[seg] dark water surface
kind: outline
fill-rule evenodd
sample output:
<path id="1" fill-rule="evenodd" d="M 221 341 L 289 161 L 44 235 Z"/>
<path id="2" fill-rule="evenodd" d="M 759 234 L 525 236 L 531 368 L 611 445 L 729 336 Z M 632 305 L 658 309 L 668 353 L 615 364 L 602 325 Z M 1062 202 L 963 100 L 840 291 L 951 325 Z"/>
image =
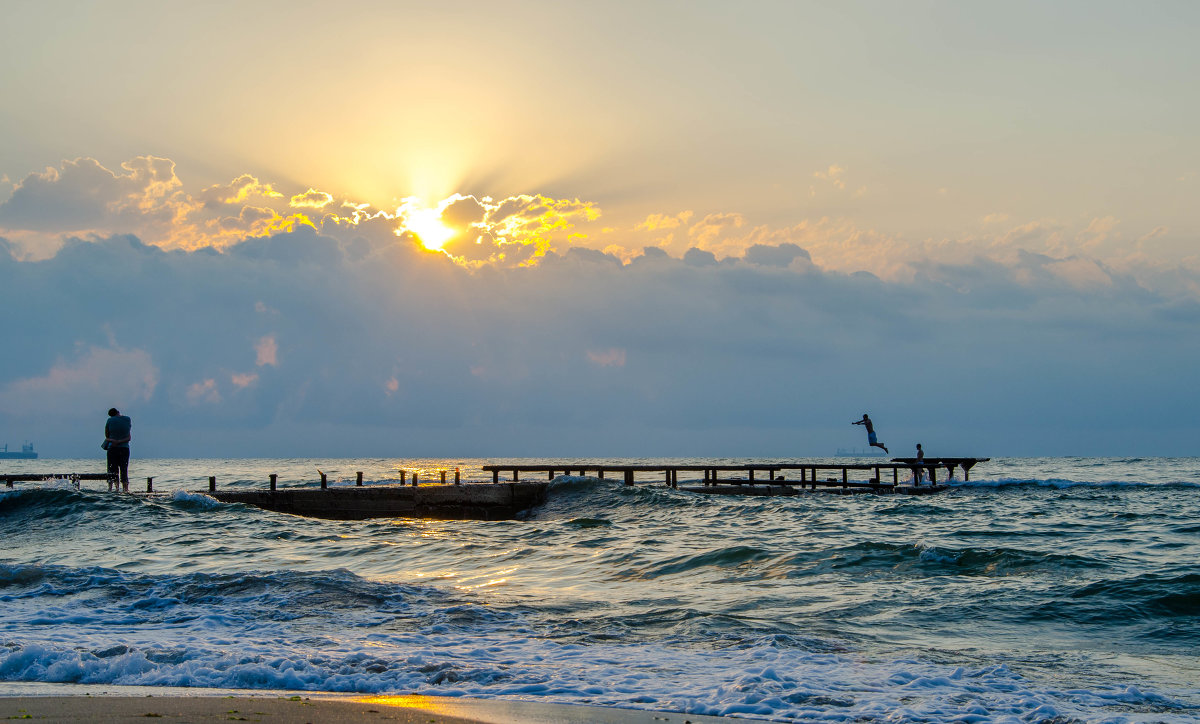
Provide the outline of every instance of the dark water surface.
<path id="1" fill-rule="evenodd" d="M 648 475 L 637 487 L 579 477 L 557 479 L 548 502 L 523 521 L 321 521 L 276 514 L 195 495 L 216 474 L 222 487 L 261 487 L 274 472 L 283 484 L 315 485 L 318 466 L 343 485 L 363 470 L 367 483 L 396 480 L 400 469 L 462 469 L 465 479 L 490 479 L 477 460 L 135 460 L 134 476 L 154 475 L 159 497 L 121 496 L 60 482 L 21 485 L 0 495 L 0 604 L 0 681 L 281 689 L 501 697 L 785 719 L 849 721 L 1199 721 L 1200 712 L 1200 459 L 995 459 L 972 470 L 972 481 L 935 496 L 806 495 L 789 498 L 703 496 L 668 489 Z M 5 461 L 5 472 L 97 470 L 97 461 Z"/>

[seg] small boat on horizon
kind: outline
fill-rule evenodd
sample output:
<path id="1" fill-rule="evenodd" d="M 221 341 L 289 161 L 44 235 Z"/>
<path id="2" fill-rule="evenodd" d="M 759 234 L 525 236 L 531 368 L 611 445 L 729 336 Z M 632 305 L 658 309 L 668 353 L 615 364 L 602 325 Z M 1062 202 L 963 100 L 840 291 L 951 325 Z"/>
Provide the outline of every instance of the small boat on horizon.
<path id="1" fill-rule="evenodd" d="M 0 459 L 22 459 L 29 460 L 38 458 L 38 454 L 34 449 L 32 444 L 27 442 L 23 444 L 20 451 L 9 451 L 7 443 L 0 452 Z"/>

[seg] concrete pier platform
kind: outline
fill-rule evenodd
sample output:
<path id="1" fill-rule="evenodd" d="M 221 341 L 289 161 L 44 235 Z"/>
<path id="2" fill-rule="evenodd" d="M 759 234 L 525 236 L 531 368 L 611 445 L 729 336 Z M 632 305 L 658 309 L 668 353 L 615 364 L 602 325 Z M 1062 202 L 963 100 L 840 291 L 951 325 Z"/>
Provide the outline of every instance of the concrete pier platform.
<path id="1" fill-rule="evenodd" d="M 209 490 L 193 491 L 227 503 L 241 503 L 272 511 L 308 517 L 343 520 L 355 520 L 383 517 L 415 517 L 446 520 L 498 520 L 513 519 L 544 502 L 548 486 L 546 482 L 518 482 L 495 484 L 486 483 L 457 485 L 424 484 L 420 486 L 384 485 L 364 487 L 288 488 L 273 490 Z"/>

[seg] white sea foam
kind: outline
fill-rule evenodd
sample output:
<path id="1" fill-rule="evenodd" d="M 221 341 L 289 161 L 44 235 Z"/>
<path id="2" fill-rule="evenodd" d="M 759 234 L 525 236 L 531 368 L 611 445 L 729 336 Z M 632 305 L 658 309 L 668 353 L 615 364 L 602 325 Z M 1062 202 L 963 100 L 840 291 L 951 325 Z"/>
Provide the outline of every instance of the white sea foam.
<path id="1" fill-rule="evenodd" d="M 767 635 L 732 646 L 699 648 L 667 641 L 587 642 L 556 636 L 518 610 L 487 607 L 434 587 L 375 584 L 343 570 L 314 575 L 293 572 L 145 577 L 102 568 L 57 569 L 11 566 L 2 570 L 7 592 L 15 585 L 28 593 L 0 595 L 6 613 L 0 650 L 0 680 L 66 683 L 421 694 L 525 699 L 804 721 L 851 722 L 866 720 L 915 721 L 1025 722 L 1058 718 L 1118 722 L 1196 720 L 1195 691 L 1172 693 L 1125 684 L 1060 690 L 1031 680 L 1001 664 L 977 666 L 948 665 L 912 657 L 886 659 L 804 649 Z"/>
<path id="2" fill-rule="evenodd" d="M 212 497 L 202 493 L 193 492 L 182 490 L 176 490 L 171 494 L 170 499 L 176 502 L 183 503 L 200 510 L 209 510 L 221 507 L 225 504 Z"/>
<path id="3" fill-rule="evenodd" d="M 949 483 L 952 487 L 973 488 L 1000 488 L 1020 486 L 1027 486 L 1066 489 L 1079 487 L 1110 488 L 1158 488 L 1165 487 L 1200 488 L 1200 482 L 1188 481 L 1152 482 L 1120 480 L 1081 480 L 1059 479 L 995 478 L 993 479 L 982 478 L 968 481 L 955 480 Z"/>
<path id="4" fill-rule="evenodd" d="M 95 636 L 59 642 L 7 642 L 0 652 L 0 675 L 3 679 L 115 685 L 274 689 L 510 698 L 682 711 L 700 714 L 841 722 L 868 720 L 1006 722 L 1042 721 L 1059 717 L 1093 721 L 1195 721 L 1197 712 L 1176 698 L 1132 686 L 1061 690 L 1037 686 L 1003 665 L 969 669 L 911 659 L 865 661 L 842 655 L 782 650 L 769 645 L 714 651 L 684 650 L 662 645 L 579 645 L 494 633 L 469 637 L 431 630 L 407 635 L 377 633 L 355 647 L 338 638 L 298 643 L 274 626 L 258 635 L 223 631 L 220 624 L 205 641 L 193 631 L 174 640 L 137 641 L 137 631 L 128 632 L 130 644 L 114 644 L 112 638 Z M 1154 707 L 1156 714 L 1129 714 L 1128 707 Z"/>

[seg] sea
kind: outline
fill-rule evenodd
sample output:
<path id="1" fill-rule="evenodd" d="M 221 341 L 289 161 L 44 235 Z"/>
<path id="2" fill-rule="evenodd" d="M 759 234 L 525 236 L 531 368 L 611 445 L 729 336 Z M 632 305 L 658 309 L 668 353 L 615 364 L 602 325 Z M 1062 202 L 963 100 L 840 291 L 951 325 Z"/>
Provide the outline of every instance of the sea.
<path id="1" fill-rule="evenodd" d="M 529 461 L 489 459 L 139 459 L 134 452 L 132 491 L 153 475 L 154 495 L 110 494 L 103 483 L 53 480 L 0 489 L 0 694 L 26 691 L 32 684 L 425 695 L 596 705 L 787 721 L 842 722 L 1200 722 L 1200 458 L 997 458 L 980 464 L 945 492 L 926 496 L 805 494 L 792 497 L 717 497 L 668 488 L 659 474 L 640 475 L 635 486 L 578 475 L 555 478 L 546 503 L 516 521 L 451 521 L 396 518 L 350 521 L 310 519 L 218 502 L 204 494 L 213 475 L 221 488 L 263 488 L 274 473 L 282 486 L 317 486 L 323 470 L 333 485 L 395 483 L 403 470 L 429 480 L 458 469 L 464 481 L 491 481 L 480 465 Z M 102 460 L 6 461 L 0 472 L 100 472 Z M 761 459 L 605 459 L 609 464 L 735 464 Z M 847 458 L 805 458 L 770 462 L 845 463 Z"/>

